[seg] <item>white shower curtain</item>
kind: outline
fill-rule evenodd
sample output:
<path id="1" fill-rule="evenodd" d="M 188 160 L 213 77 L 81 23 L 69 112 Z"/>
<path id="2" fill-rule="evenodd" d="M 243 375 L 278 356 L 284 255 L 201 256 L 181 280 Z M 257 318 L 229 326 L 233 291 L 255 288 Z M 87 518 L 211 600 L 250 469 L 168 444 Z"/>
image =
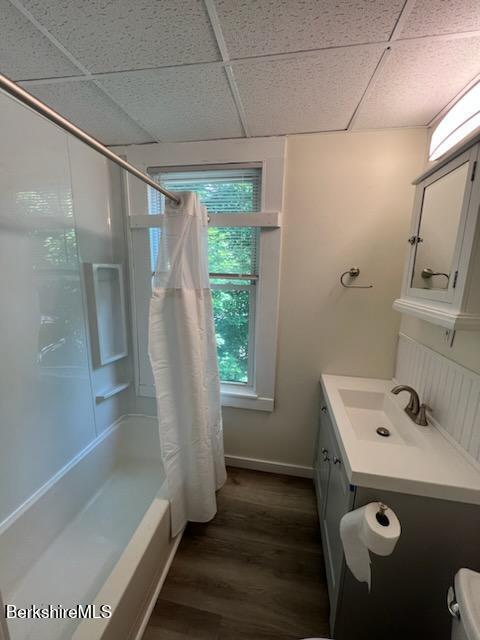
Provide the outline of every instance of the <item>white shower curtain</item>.
<path id="1" fill-rule="evenodd" d="M 166 203 L 164 224 L 161 230 L 157 268 L 154 278 L 153 292 L 150 304 L 149 352 L 155 383 L 161 447 L 169 491 L 172 535 L 176 535 L 188 521 L 205 522 L 213 518 L 216 512 L 216 492 L 226 480 L 224 459 L 220 391 L 207 256 L 207 212 L 199 203 L 197 195 L 191 192 L 179 192 L 181 205 Z"/>

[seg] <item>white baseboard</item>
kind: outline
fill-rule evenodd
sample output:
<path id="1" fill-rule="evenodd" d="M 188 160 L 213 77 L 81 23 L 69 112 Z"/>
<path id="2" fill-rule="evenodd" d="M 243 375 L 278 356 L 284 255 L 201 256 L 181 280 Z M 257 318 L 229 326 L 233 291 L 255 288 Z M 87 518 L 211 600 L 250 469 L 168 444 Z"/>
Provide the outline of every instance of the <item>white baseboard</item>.
<path id="1" fill-rule="evenodd" d="M 285 463 L 253 458 L 225 455 L 225 462 L 227 466 L 249 469 L 260 471 L 292 476 L 308 478 L 313 478 L 313 469 L 310 467 L 299 465 L 293 465 Z"/>
<path id="2" fill-rule="evenodd" d="M 141 621 L 134 636 L 134 640 L 141 640 L 147 626 L 153 610 L 158 598 L 180 543 L 184 532 L 184 528 L 176 537 L 171 546 L 170 552 L 166 562 L 155 587 L 152 591 L 152 594 L 148 601 L 147 605 L 142 613 Z"/>

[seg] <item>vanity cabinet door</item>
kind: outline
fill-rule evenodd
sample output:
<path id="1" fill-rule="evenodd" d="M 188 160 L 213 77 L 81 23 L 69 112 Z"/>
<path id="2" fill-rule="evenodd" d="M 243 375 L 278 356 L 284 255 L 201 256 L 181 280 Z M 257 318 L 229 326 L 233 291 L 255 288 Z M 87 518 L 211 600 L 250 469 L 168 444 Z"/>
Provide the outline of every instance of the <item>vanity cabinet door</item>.
<path id="1" fill-rule="evenodd" d="M 319 424 L 319 429 L 314 474 L 315 485 L 316 491 L 319 517 L 322 519 L 324 515 L 326 504 L 330 471 L 330 462 L 333 451 L 333 444 L 330 431 L 331 427 L 329 423 L 328 415 L 326 406 L 322 406 Z"/>
<path id="2" fill-rule="evenodd" d="M 335 448 L 330 464 L 330 471 L 328 487 L 328 494 L 324 516 L 325 524 L 324 528 L 325 544 L 328 551 L 327 574 L 332 586 L 332 591 L 336 592 L 338 588 L 342 569 L 343 559 L 343 548 L 340 537 L 340 521 L 344 514 L 351 510 L 353 499 L 353 494 L 350 490 L 350 486 L 343 469 L 343 464 L 338 449 Z"/>
<path id="3" fill-rule="evenodd" d="M 336 608 L 339 595 L 343 563 L 343 547 L 341 542 L 339 528 L 341 517 L 352 508 L 354 495 L 350 490 L 350 486 L 342 465 L 340 454 L 331 419 L 327 407 L 323 405 L 320 415 L 320 424 L 315 465 L 315 481 L 325 562 L 330 605 L 330 617 L 332 629 L 334 624 Z"/>

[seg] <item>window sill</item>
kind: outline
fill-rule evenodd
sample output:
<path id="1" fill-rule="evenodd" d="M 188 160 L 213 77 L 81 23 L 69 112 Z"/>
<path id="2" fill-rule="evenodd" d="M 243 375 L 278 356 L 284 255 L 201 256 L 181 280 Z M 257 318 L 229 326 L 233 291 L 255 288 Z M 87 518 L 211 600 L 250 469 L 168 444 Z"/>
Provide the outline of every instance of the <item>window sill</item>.
<path id="1" fill-rule="evenodd" d="M 273 398 L 260 397 L 254 392 L 252 388 L 243 388 L 236 385 L 221 384 L 221 402 L 222 406 L 261 411 L 270 412 L 274 411 L 274 402 Z M 155 398 L 155 390 L 153 386 L 145 385 L 140 385 L 138 389 L 138 396 L 145 397 Z"/>
<path id="2" fill-rule="evenodd" d="M 273 398 L 259 397 L 252 388 L 242 388 L 235 385 L 221 384 L 221 404 L 224 406 L 261 411 L 272 412 L 274 408 L 274 402 Z"/>

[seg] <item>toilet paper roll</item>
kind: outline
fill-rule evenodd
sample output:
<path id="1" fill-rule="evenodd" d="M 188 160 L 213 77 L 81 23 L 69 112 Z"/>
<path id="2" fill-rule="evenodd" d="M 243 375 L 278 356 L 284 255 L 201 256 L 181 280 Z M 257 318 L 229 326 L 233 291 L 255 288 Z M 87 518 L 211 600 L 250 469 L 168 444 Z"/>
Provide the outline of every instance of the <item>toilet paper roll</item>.
<path id="1" fill-rule="evenodd" d="M 386 518 L 376 518 L 380 511 L 381 504 L 377 502 L 372 502 L 343 516 L 340 522 L 340 535 L 344 550 L 346 563 L 357 580 L 361 582 L 367 582 L 369 591 L 371 586 L 371 575 L 369 550 L 378 555 L 387 556 L 393 552 L 401 533 L 401 528 L 399 520 L 393 510 L 387 507 L 384 512 Z"/>

